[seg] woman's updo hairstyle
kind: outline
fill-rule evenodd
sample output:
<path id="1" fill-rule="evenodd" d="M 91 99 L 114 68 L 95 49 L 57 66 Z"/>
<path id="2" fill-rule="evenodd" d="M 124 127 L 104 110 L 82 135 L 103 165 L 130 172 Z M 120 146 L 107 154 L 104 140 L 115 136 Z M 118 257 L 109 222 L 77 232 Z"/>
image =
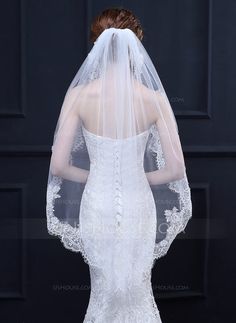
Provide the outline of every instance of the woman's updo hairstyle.
<path id="1" fill-rule="evenodd" d="M 140 42 L 143 38 L 143 31 L 140 22 L 136 16 L 129 10 L 122 8 L 109 8 L 102 11 L 102 13 L 95 17 L 95 18 L 91 25 L 90 34 L 90 41 L 95 42 L 96 40 L 99 36 L 105 29 L 113 27 L 114 28 L 119 28 L 123 29 L 128 28 L 132 30 L 136 35 L 139 38 Z"/>

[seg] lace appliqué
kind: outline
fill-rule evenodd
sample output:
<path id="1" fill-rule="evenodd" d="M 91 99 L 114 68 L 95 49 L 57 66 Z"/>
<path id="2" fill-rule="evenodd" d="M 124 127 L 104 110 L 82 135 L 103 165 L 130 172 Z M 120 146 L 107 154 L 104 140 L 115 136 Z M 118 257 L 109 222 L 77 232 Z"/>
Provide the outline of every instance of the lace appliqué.
<path id="1" fill-rule="evenodd" d="M 80 150 L 85 149 L 86 145 L 82 131 L 82 127 L 80 125 L 77 131 L 76 130 L 76 135 L 74 139 L 73 145 L 72 152 L 75 152 Z"/>
<path id="2" fill-rule="evenodd" d="M 89 303 L 83 323 L 101 323 L 110 322 L 114 323 L 135 322 L 158 323 L 162 323 L 159 311 L 156 304 L 152 290 L 151 281 L 151 273 L 145 278 L 143 280 L 140 286 L 127 286 L 127 290 L 125 294 L 112 290 L 106 289 L 106 278 L 101 270 L 96 268 L 90 267 L 91 287 L 91 291 Z"/>
<path id="3" fill-rule="evenodd" d="M 151 273 L 153 252 L 155 243 L 156 211 L 153 196 L 145 177 L 140 152 L 140 163 L 135 162 L 135 167 L 128 167 L 129 155 L 125 153 L 121 156 L 120 151 L 121 141 L 106 140 L 88 133 L 84 133 L 90 158 L 90 177 L 84 190 L 83 199 L 81 207 L 81 218 L 80 227 L 73 227 L 67 223 L 63 223 L 54 215 L 56 207 L 55 200 L 61 198 L 60 190 L 63 180 L 59 177 L 53 176 L 48 186 L 47 203 L 48 229 L 49 233 L 60 237 L 65 247 L 74 251 L 80 251 L 91 269 L 91 291 L 89 305 L 83 323 L 101 323 L 110 322 L 115 323 L 134 322 L 161 323 L 160 315 L 154 297 L 151 284 Z M 110 237 L 112 249 L 109 249 L 109 243 L 105 243 L 103 248 L 100 226 L 106 213 L 106 206 L 110 205 L 104 198 L 109 191 L 111 206 L 108 210 L 114 217 L 114 224 L 115 230 Z M 131 216 L 135 214 L 135 225 L 126 233 L 127 224 L 124 211 Z M 148 134 L 147 132 L 139 136 L 140 149 L 144 151 Z M 126 200 L 126 191 L 135 192 L 132 203 Z M 90 234 L 86 229 L 86 223 L 91 224 L 95 230 Z M 133 139 L 129 139 L 124 141 L 128 151 Z M 121 170 L 120 164 L 127 166 Z M 141 172 L 140 176 L 136 177 L 137 171 Z M 84 245 L 79 237 L 83 236 Z M 113 266 L 109 265 L 111 259 Z M 138 181 L 132 181 L 135 177 Z M 124 243 L 128 237 L 127 244 Z M 120 158 L 128 158 L 126 160 Z"/>
<path id="4" fill-rule="evenodd" d="M 148 143 L 148 150 L 152 152 L 153 153 L 155 158 L 155 162 L 158 168 L 159 169 L 165 166 L 165 162 L 162 151 L 160 139 L 157 128 L 155 124 L 153 124 L 150 129 L 151 138 L 149 142 Z"/>
<path id="5" fill-rule="evenodd" d="M 100 65 L 101 63 L 96 54 L 94 50 L 93 50 L 88 54 L 88 58 L 87 58 L 92 66 L 94 67 L 87 70 L 90 71 L 91 71 L 89 75 L 88 73 L 88 81 L 92 81 L 99 78 L 100 76 Z"/>
<path id="6" fill-rule="evenodd" d="M 74 252 L 81 252 L 85 263 L 94 265 L 84 250 L 82 241 L 80 235 L 80 229 L 78 224 L 77 227 L 73 227 L 68 223 L 64 223 L 57 218 L 54 214 L 55 199 L 62 197 L 58 193 L 60 190 L 62 182 L 62 178 L 53 175 L 52 181 L 48 184 L 47 195 L 47 203 L 46 207 L 47 221 L 47 225 L 48 233 L 55 236 L 59 237 L 65 248 L 66 248 Z"/>
<path id="7" fill-rule="evenodd" d="M 189 220 L 192 216 L 192 209 L 191 194 L 186 174 L 184 176 L 182 179 L 171 182 L 167 184 L 169 189 L 174 192 L 178 195 L 179 205 L 179 210 L 175 205 L 172 209 L 168 209 L 164 211 L 165 216 L 168 227 L 166 237 L 160 242 L 156 243 L 154 253 L 154 259 L 158 259 L 166 254 L 171 244 L 177 235 L 184 230 Z M 159 169 L 165 166 L 165 162 L 161 145 L 160 138 L 158 132 L 157 127 L 154 123 L 151 127 L 151 137 L 150 141 L 148 145 L 148 149 L 153 152 L 157 168 Z"/>

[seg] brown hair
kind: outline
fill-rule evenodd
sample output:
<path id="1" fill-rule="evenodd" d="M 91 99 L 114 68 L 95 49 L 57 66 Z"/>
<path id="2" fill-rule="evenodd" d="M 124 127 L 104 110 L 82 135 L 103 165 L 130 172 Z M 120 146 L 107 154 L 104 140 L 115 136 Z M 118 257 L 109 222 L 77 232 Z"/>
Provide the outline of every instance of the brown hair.
<path id="1" fill-rule="evenodd" d="M 106 29 L 111 27 L 124 29 L 127 28 L 131 29 L 141 41 L 143 38 L 143 30 L 142 28 L 139 20 L 130 10 L 122 8 L 109 8 L 104 10 L 97 16 L 95 18 L 91 25 L 90 34 L 90 41 L 95 42 L 98 36 Z"/>

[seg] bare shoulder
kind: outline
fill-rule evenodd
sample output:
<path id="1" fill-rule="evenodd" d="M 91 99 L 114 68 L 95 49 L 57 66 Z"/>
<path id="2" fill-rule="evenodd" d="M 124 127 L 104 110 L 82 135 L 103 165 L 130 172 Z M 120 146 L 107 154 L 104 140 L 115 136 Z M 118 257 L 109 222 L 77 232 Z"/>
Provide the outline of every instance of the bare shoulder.
<path id="1" fill-rule="evenodd" d="M 163 96 L 161 92 L 162 91 L 151 89 L 142 84 L 138 82 L 137 81 L 136 85 L 141 92 L 143 101 L 152 121 L 152 122 L 156 122 L 159 118 L 159 108 L 160 106 L 163 102 Z"/>
<path id="2" fill-rule="evenodd" d="M 66 97 L 68 97 L 68 100 L 72 100 L 77 98 L 76 97 L 82 89 L 82 87 L 83 86 L 79 85 L 72 88 L 69 88 L 66 94 Z"/>
<path id="3" fill-rule="evenodd" d="M 94 83 L 92 82 L 86 85 L 78 85 L 68 90 L 67 95 L 68 95 L 68 99 L 70 102 L 74 104 L 74 110 L 75 114 L 79 117 L 83 117 L 84 106 L 86 102 L 86 108 L 87 110 L 96 96 L 97 98 L 98 92 L 98 86 Z"/>
<path id="4" fill-rule="evenodd" d="M 158 90 L 153 90 L 147 87 L 141 83 L 136 81 L 136 83 L 135 83 L 138 90 L 141 91 L 143 98 L 147 103 L 149 103 L 153 101 L 153 99 L 161 99 L 161 92 Z"/>

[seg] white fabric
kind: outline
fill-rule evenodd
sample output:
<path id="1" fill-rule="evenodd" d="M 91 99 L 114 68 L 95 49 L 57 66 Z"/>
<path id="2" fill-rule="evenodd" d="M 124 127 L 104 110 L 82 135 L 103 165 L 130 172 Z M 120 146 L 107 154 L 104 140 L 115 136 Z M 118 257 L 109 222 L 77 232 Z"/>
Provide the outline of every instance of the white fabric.
<path id="1" fill-rule="evenodd" d="M 140 158 L 139 163 L 131 164 L 127 156 L 135 138 L 123 139 L 116 141 L 112 139 L 99 137 L 89 132 L 83 128 L 91 162 L 90 172 L 81 202 L 80 227 L 86 253 L 95 263 L 96 267 L 90 267 L 92 292 L 85 322 L 161 322 L 152 294 L 150 275 L 153 259 L 153 253 L 155 244 L 156 212 L 152 193 L 146 178 L 142 163 L 143 155 L 148 136 L 148 131 L 138 135 L 137 139 L 140 146 Z M 134 181 L 135 177 L 130 174 L 130 169 L 139 173 L 139 182 Z M 120 156 L 121 146 L 125 155 Z M 105 227 L 108 234 L 104 235 Z M 104 178 L 103 183 L 98 179 Z M 122 169 L 118 168 L 121 163 Z M 112 204 L 115 198 L 116 203 Z M 121 223 L 121 213 L 123 216 Z"/>
<path id="2" fill-rule="evenodd" d="M 192 215 L 191 197 L 176 120 L 165 92 L 154 66 L 143 45 L 130 29 L 108 28 L 100 35 L 70 85 L 64 100 L 55 130 L 48 179 L 46 212 L 48 232 L 59 237 L 65 247 L 75 252 L 80 252 L 90 268 L 92 287 L 89 306 L 84 322 L 108 323 L 119 322 L 161 322 L 151 289 L 151 270 L 156 260 L 166 254 L 172 242 L 179 233 L 183 231 Z"/>

